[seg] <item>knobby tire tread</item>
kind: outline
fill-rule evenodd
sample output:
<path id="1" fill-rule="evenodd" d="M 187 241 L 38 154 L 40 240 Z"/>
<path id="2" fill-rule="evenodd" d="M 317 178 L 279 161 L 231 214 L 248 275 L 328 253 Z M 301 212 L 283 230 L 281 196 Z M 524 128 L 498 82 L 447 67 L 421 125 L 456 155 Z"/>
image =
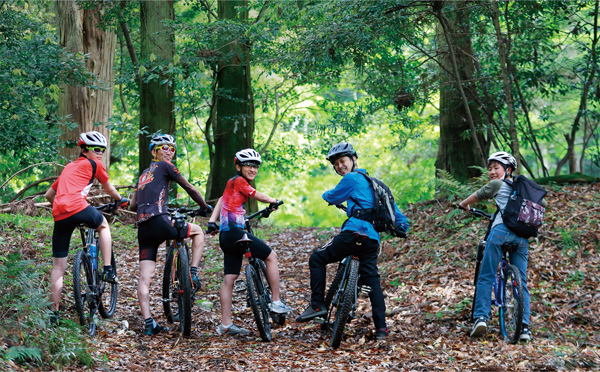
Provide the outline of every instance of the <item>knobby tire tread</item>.
<path id="1" fill-rule="evenodd" d="M 352 310 L 354 304 L 359 272 L 359 261 L 353 258 L 350 262 L 349 273 L 347 282 L 345 283 L 343 295 L 340 303 L 338 306 L 336 317 L 333 328 L 333 332 L 330 344 L 330 347 L 336 349 L 340 346 L 343 335 L 350 311 Z"/>
<path id="2" fill-rule="evenodd" d="M 249 264 L 245 268 L 248 301 L 250 305 L 254 315 L 259 333 L 262 339 L 267 342 L 271 341 L 270 318 L 269 319 L 268 309 L 263 309 L 263 306 L 267 306 L 266 301 L 261 300 L 261 286 L 259 282 L 260 279 L 256 270 L 253 265 Z"/>
<path id="3" fill-rule="evenodd" d="M 192 283 L 190 271 L 190 265 L 188 255 L 188 249 L 186 244 L 184 244 L 178 248 L 177 273 L 181 289 L 183 292 L 183 296 L 178 296 L 179 306 L 179 311 L 180 327 L 181 333 L 185 336 L 190 336 L 191 332 L 192 314 L 191 315 L 192 303 L 192 298 L 193 294 L 192 289 Z"/>
<path id="4" fill-rule="evenodd" d="M 102 318 L 109 318 L 113 316 L 116 309 L 117 300 L 118 294 L 118 284 L 114 283 L 108 283 L 101 281 L 101 278 L 98 278 L 98 283 L 104 287 L 101 292 L 101 297 L 99 303 L 99 312 Z M 116 259 L 114 250 L 111 255 L 111 265 L 116 274 L 117 270 L 116 263 Z M 107 305 L 106 307 L 104 301 L 107 301 Z M 107 287 L 111 290 L 106 291 Z"/>
<path id="5" fill-rule="evenodd" d="M 505 288 L 501 288 L 504 292 L 504 306 L 500 308 L 500 319 L 501 331 L 504 337 L 509 340 L 510 343 L 515 344 L 519 341 L 522 327 L 524 312 L 524 291 L 519 269 L 514 265 L 509 265 L 505 271 L 506 275 Z M 509 300 L 506 295 L 506 288 L 508 288 L 511 295 L 511 299 L 514 299 L 514 307 L 510 307 L 508 301 Z M 516 291 L 518 296 L 514 297 Z"/>
<path id="6" fill-rule="evenodd" d="M 169 323 L 173 323 L 175 314 L 178 313 L 177 302 L 172 302 L 174 298 L 173 294 L 175 290 L 172 275 L 173 277 L 173 272 L 174 250 L 171 245 L 167 250 L 167 257 L 165 263 L 163 277 L 163 306 L 164 314 L 168 322 Z"/>
<path id="7" fill-rule="evenodd" d="M 89 290 L 89 285 L 93 282 L 92 275 L 92 270 L 89 255 L 82 250 L 78 250 L 75 254 L 73 266 L 73 287 L 74 291 L 75 307 L 82 327 L 88 327 L 88 333 L 91 337 L 95 335 L 96 328 L 94 321 L 91 307 L 88 301 L 87 294 Z"/>

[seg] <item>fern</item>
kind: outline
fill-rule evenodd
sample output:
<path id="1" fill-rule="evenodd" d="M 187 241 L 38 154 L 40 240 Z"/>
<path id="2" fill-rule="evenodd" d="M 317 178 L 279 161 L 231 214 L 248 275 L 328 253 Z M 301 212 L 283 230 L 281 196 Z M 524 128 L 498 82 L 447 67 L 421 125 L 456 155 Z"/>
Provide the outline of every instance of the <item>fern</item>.
<path id="1" fill-rule="evenodd" d="M 13 346 L 6 351 L 4 358 L 18 363 L 24 363 L 31 362 L 42 363 L 42 353 L 40 349 L 36 347 L 17 346 Z"/>

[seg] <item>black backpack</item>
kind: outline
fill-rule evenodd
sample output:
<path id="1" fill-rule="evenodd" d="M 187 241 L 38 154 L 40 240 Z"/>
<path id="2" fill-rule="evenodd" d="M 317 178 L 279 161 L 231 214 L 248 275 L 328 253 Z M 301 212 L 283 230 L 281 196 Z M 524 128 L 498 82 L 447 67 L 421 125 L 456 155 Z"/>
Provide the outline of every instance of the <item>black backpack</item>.
<path id="1" fill-rule="evenodd" d="M 537 237 L 538 233 L 538 229 L 542 224 L 542 220 L 545 208 L 540 205 L 541 201 L 547 193 L 541 186 L 522 175 L 517 176 L 513 176 L 513 181 L 505 180 L 503 181 L 511 186 L 513 190 L 504 210 L 499 209 L 504 223 L 513 233 L 523 238 Z"/>
<path id="2" fill-rule="evenodd" d="M 367 180 L 373 193 L 374 207 L 365 209 L 355 209 L 352 214 L 353 217 L 366 221 L 372 224 L 376 232 L 393 232 L 395 228 L 395 205 L 394 198 L 391 191 L 388 186 L 378 179 L 369 176 L 363 172 L 357 171 L 357 173 L 362 174 Z M 352 200 L 360 207 L 362 206 L 355 200 Z"/>

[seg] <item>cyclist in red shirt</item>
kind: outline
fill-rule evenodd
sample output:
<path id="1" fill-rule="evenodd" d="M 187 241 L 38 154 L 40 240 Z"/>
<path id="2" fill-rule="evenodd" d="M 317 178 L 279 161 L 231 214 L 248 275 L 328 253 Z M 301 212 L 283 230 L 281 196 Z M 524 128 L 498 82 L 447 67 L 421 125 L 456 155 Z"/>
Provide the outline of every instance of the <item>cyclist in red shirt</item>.
<path id="1" fill-rule="evenodd" d="M 166 240 L 178 238 L 177 231 L 171 220 L 167 209 L 170 183 L 175 180 L 201 208 L 202 215 L 206 216 L 212 211 L 212 207 L 205 202 L 198 190 L 185 179 L 171 161 L 175 153 L 176 147 L 175 139 L 170 134 L 159 134 L 152 139 L 149 147 L 154 158 L 149 167 L 140 175 L 131 203 L 131 209 L 137 212 L 140 271 L 137 293 L 142 314 L 145 320 L 144 335 L 155 335 L 164 329 L 151 317 L 149 288 L 155 273 L 158 247 Z M 204 242 L 204 232 L 200 226 L 186 222 L 181 232 L 180 238 L 192 237 L 192 259 L 190 271 L 195 290 L 199 290 L 198 266 L 203 256 Z"/>
<path id="2" fill-rule="evenodd" d="M 236 153 L 234 162 L 237 170 L 237 175 L 228 181 L 223 195 L 219 200 L 208 223 L 208 233 L 214 234 L 219 231 L 219 227 L 215 222 L 220 218 L 220 246 L 224 254 L 224 278 L 220 292 L 222 322 L 217 329 L 218 334 L 249 335 L 250 331 L 233 324 L 231 313 L 234 282 L 239 276 L 245 251 L 238 248 L 234 243 L 246 233 L 251 241 L 251 255 L 264 261 L 267 269 L 267 278 L 271 286 L 273 298 L 271 305 L 271 311 L 278 313 L 288 313 L 293 310 L 280 300 L 279 274 L 277 256 L 267 244 L 253 235 L 243 230 L 245 212 L 243 205 L 250 197 L 265 203 L 276 203 L 277 200 L 257 191 L 248 183 L 256 177 L 260 165 L 262 161 L 259 153 L 252 149 L 245 149 Z"/>
<path id="3" fill-rule="evenodd" d="M 81 224 L 94 228 L 98 231 L 99 242 L 102 255 L 105 264 L 103 276 L 104 282 L 117 283 L 116 273 L 110 265 L 112 248 L 111 235 L 108 222 L 100 212 L 86 202 L 86 198 L 92 186 L 94 178 L 98 180 L 106 192 L 116 200 L 120 200 L 119 205 L 122 207 L 127 205 L 128 200 L 122 197 L 109 181 L 109 176 L 101 160 L 107 146 L 106 138 L 96 130 L 80 134 L 78 145 L 82 148 L 78 160 L 70 163 L 66 166 L 59 177 L 52 185 L 45 195 L 52 206 L 52 212 L 55 223 L 54 225 L 52 247 L 53 265 L 50 278 L 51 300 L 54 304 L 55 310 L 52 321 L 58 321 L 59 317 L 58 313 L 70 241 L 74 229 Z"/>

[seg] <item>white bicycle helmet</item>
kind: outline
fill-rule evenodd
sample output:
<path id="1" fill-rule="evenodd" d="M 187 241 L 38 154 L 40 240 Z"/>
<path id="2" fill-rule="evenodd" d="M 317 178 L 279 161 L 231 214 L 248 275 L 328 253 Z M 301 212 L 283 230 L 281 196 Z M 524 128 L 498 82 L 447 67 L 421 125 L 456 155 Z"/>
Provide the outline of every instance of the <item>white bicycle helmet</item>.
<path id="1" fill-rule="evenodd" d="M 150 152 L 155 146 L 159 146 L 164 144 L 168 144 L 171 145 L 176 148 L 176 143 L 174 137 L 168 134 L 158 134 L 152 138 L 150 142 L 149 148 Z"/>
<path id="2" fill-rule="evenodd" d="M 262 162 L 261 155 L 254 149 L 249 148 L 242 150 L 238 151 L 235 155 L 234 164 L 248 165 L 246 163 L 257 163 L 259 166 Z"/>
<path id="3" fill-rule="evenodd" d="M 509 166 L 513 168 L 513 171 L 517 169 L 517 162 L 515 158 L 510 154 L 506 152 L 502 151 L 494 153 L 488 158 L 488 167 L 491 161 L 496 161 L 506 166 Z"/>
<path id="4" fill-rule="evenodd" d="M 78 146 L 82 147 L 83 146 L 96 146 L 107 147 L 107 141 L 105 137 L 100 133 L 96 131 L 88 131 L 90 132 L 85 132 L 80 135 L 78 143 Z"/>
<path id="5" fill-rule="evenodd" d="M 330 149 L 328 153 L 327 158 L 332 164 L 338 159 L 344 156 L 355 157 L 359 158 L 354 148 L 351 144 L 344 142 L 335 145 Z"/>

